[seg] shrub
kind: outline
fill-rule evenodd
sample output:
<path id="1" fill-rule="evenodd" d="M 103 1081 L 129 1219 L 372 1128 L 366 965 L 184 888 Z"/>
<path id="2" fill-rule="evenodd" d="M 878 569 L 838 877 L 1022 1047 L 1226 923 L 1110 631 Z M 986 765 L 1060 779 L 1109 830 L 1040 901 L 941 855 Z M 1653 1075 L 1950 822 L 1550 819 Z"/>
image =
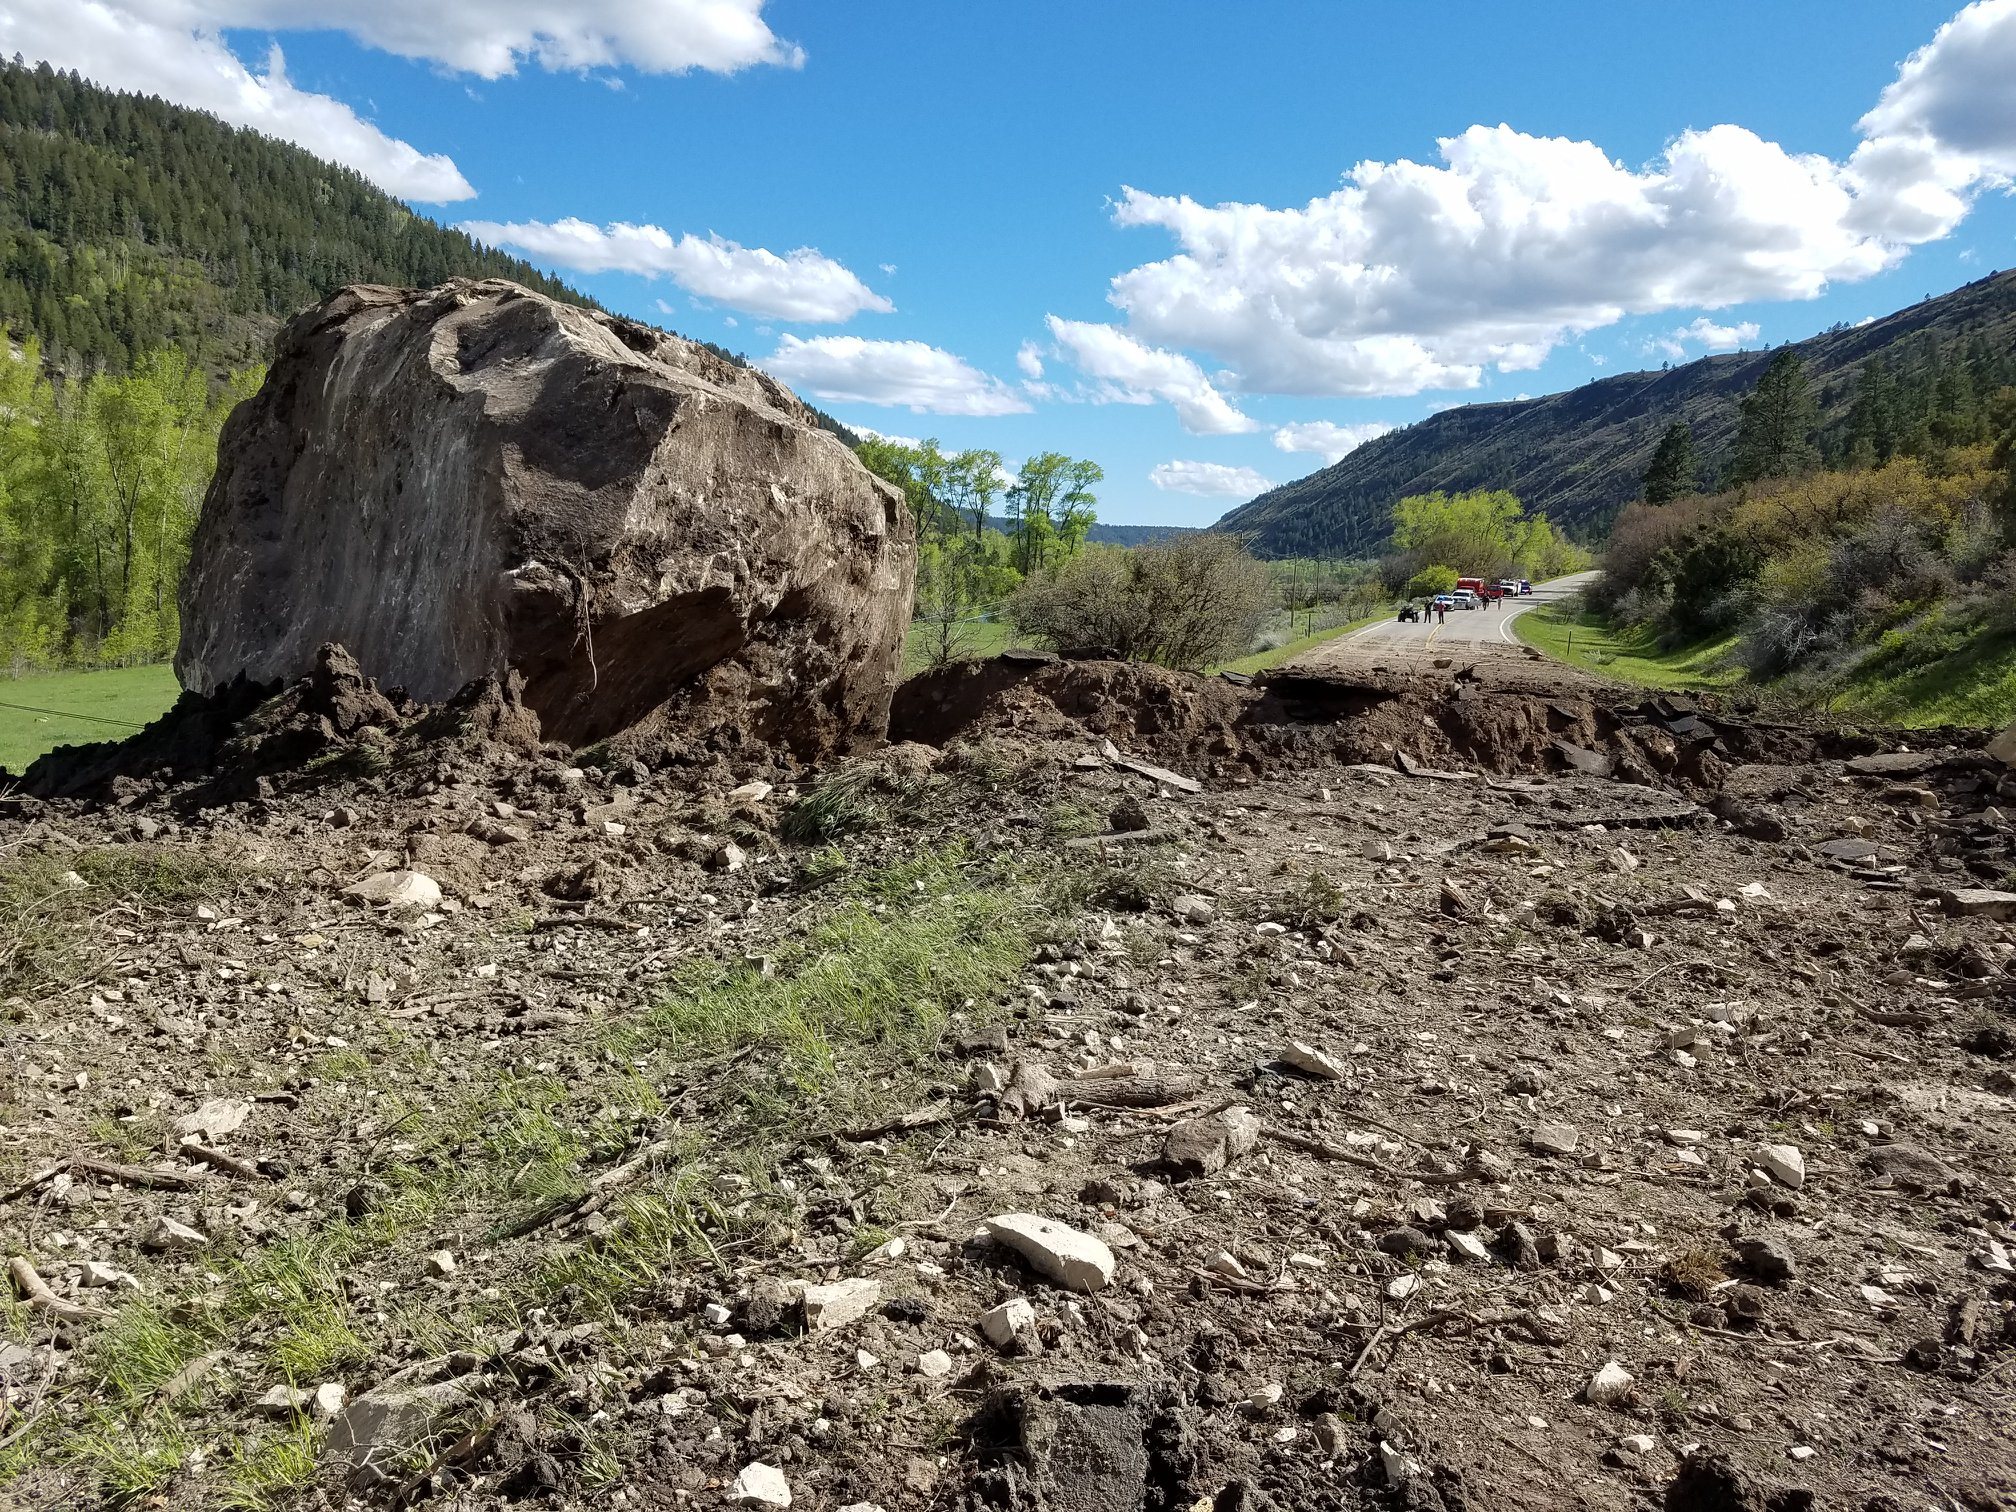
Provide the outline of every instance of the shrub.
<path id="1" fill-rule="evenodd" d="M 1050 574 L 1026 582 L 1011 603 L 1011 613 L 1022 631 L 1060 650 L 1101 649 L 1124 659 L 1140 659 L 1192 670 L 1246 651 L 1273 596 L 1268 572 L 1231 536 L 1202 532 L 1131 549 L 1088 548 Z"/>

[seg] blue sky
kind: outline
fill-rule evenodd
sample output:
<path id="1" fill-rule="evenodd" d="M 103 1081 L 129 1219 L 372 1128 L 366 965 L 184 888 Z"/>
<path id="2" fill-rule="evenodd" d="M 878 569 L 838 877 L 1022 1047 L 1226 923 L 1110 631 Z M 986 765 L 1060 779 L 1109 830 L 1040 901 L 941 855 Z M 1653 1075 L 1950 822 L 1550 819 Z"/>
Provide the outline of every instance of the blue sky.
<path id="1" fill-rule="evenodd" d="M 2016 0 L 1946 3 L 1448 4 L 1218 3 L 952 5 L 915 0 L 447 0 L 406 17 L 382 0 L 20 0 L 0 22 L 0 47 L 218 110 L 352 163 L 448 222 L 476 224 L 615 308 L 749 354 L 849 423 L 1019 456 L 1053 447 L 1102 463 L 1104 519 L 1203 524 L 1266 483 L 1314 471 L 1352 439 L 1456 403 L 1540 393 L 1737 342 L 1753 348 L 1885 312 L 2015 262 Z M 1381 172 L 1366 198 L 1309 211 L 1357 164 L 1405 161 L 1428 173 Z M 1437 142 L 1504 125 L 1470 137 L 1452 166 Z M 662 228 L 662 237 L 610 233 L 617 223 Z M 664 272 L 591 271 L 610 260 Z M 1672 228 L 1647 234 L 1648 204 Z"/>

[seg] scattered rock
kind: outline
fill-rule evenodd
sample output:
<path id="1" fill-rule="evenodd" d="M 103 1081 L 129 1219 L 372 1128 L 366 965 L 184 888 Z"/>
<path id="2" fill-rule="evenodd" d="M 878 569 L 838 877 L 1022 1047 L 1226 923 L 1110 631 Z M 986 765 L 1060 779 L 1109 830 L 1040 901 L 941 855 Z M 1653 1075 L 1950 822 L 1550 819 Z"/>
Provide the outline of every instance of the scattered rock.
<path id="1" fill-rule="evenodd" d="M 834 1283 L 807 1286 L 803 1292 L 802 1305 L 806 1328 L 811 1332 L 825 1332 L 843 1327 L 858 1320 L 880 1304 L 881 1282 L 868 1278 L 848 1278 Z"/>
<path id="2" fill-rule="evenodd" d="M 1736 1247 L 1740 1263 L 1753 1277 L 1771 1284 L 1783 1284 L 1796 1276 L 1795 1258 L 1789 1246 L 1781 1239 L 1773 1237 L 1750 1237 L 1739 1240 Z"/>
<path id="3" fill-rule="evenodd" d="M 1529 1133 L 1528 1142 L 1533 1149 L 1542 1153 L 1565 1157 L 1575 1155 L 1579 1142 L 1579 1131 L 1572 1125 L 1561 1123 L 1543 1123 L 1535 1126 Z"/>
<path id="4" fill-rule="evenodd" d="M 736 1476 L 730 1488 L 729 1497 L 734 1504 L 744 1507 L 784 1509 L 792 1506 L 793 1496 L 782 1469 L 756 1461 L 744 1467 Z"/>
<path id="5" fill-rule="evenodd" d="M 428 1275 L 438 1279 L 444 1279 L 455 1274 L 458 1267 L 453 1252 L 443 1249 L 429 1253 L 425 1261 L 425 1268 Z"/>
<path id="6" fill-rule="evenodd" d="M 1760 1164 L 1769 1177 L 1778 1184 L 1793 1190 L 1802 1188 L 1807 1177 L 1802 1153 L 1797 1147 L 1785 1144 L 1765 1144 L 1760 1147 Z"/>
<path id="7" fill-rule="evenodd" d="M 1864 1158 L 1869 1168 L 1898 1187 L 1918 1192 L 1940 1192 L 1952 1189 L 1959 1180 L 1958 1173 L 1932 1152 L 1919 1145 L 1900 1142 L 1873 1147 Z"/>
<path id="8" fill-rule="evenodd" d="M 916 1369 L 919 1374 L 930 1379 L 940 1379 L 949 1374 L 954 1366 L 950 1354 L 942 1349 L 933 1349 L 919 1355 L 916 1362 Z"/>
<path id="9" fill-rule="evenodd" d="M 1071 1291 L 1094 1292 L 1111 1284 L 1117 1266 L 1111 1250 L 1100 1240 L 1038 1215 L 1012 1212 L 987 1219 L 982 1226 L 996 1241 L 1017 1251 L 1036 1270 Z"/>
<path id="10" fill-rule="evenodd" d="M 1941 904 L 1947 914 L 1954 917 L 1977 917 L 2000 921 L 2016 920 L 2016 892 L 1987 889 L 1961 889 L 1946 891 L 1940 895 Z"/>
<path id="11" fill-rule="evenodd" d="M 1259 1143 L 1261 1124 L 1247 1107 L 1239 1106 L 1177 1124 L 1165 1138 L 1163 1157 L 1165 1163 L 1190 1175 L 1209 1175 L 1223 1169 L 1227 1164 L 1250 1153 Z"/>
<path id="12" fill-rule="evenodd" d="M 1317 1048 L 1302 1041 L 1292 1041 L 1279 1058 L 1281 1062 L 1313 1078 L 1324 1081 L 1340 1081 L 1346 1079 L 1348 1073 L 1344 1064 Z"/>
<path id="13" fill-rule="evenodd" d="M 469 1385 L 460 1378 L 428 1385 L 384 1387 L 356 1398 L 333 1419 L 324 1450 L 346 1468 L 354 1484 L 372 1485 L 389 1475 L 389 1467 L 428 1435 L 439 1418 L 468 1404 L 473 1397 Z"/>
<path id="14" fill-rule="evenodd" d="M 1622 1365 L 1613 1360 L 1603 1365 L 1592 1378 L 1585 1389 L 1585 1397 L 1593 1406 L 1609 1406 L 1621 1401 L 1632 1389 L 1635 1379 Z"/>
<path id="15" fill-rule="evenodd" d="M 439 907 L 444 895 L 439 883 L 421 872 L 409 870 L 396 870 L 376 873 L 344 890 L 344 896 L 362 904 L 394 910 L 429 910 Z"/>
<path id="16" fill-rule="evenodd" d="M 291 1417 L 301 1412 L 310 1400 L 308 1394 L 296 1388 L 282 1384 L 273 1386 L 253 1404 L 254 1410 L 266 1416 Z"/>
<path id="17" fill-rule="evenodd" d="M 164 1214 L 156 1218 L 143 1232 L 140 1242 L 143 1248 L 155 1250 L 187 1250 L 207 1247 L 210 1241 L 207 1235 Z"/>
<path id="18" fill-rule="evenodd" d="M 1019 1335 L 1034 1328 L 1037 1319 L 1034 1308 L 1025 1298 L 1015 1297 L 994 1307 L 982 1314 L 979 1325 L 984 1336 L 998 1348 L 1007 1349 L 1016 1343 Z"/>
<path id="19" fill-rule="evenodd" d="M 170 1127 L 176 1139 L 187 1139 L 200 1136 L 205 1142 L 214 1143 L 235 1132 L 244 1125 L 254 1108 L 252 1102 L 235 1099 L 222 1098 L 207 1100 L 192 1112 L 178 1117 Z"/>

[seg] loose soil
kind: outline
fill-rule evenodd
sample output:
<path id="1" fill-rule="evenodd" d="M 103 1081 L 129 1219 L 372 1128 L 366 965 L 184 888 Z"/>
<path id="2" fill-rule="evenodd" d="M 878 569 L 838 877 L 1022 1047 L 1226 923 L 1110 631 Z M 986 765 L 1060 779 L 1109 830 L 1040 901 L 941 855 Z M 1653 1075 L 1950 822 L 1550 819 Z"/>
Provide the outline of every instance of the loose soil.
<path id="1" fill-rule="evenodd" d="M 1587 686 L 1387 675 L 1227 682 L 1104 663 L 991 660 L 906 684 L 888 749 L 814 772 L 739 750 L 569 753 L 543 745 L 507 686 L 427 710 L 379 693 L 333 652 L 316 678 L 278 696 L 192 705 L 133 743 L 41 763 L 0 818 L 0 1235 L 49 1290 L 0 1307 L 0 1495 L 26 1507 L 726 1507 L 746 1466 L 778 1469 L 798 1508 L 2015 1508 L 2016 924 L 1941 912 L 1942 893 L 2011 885 L 2016 780 L 1969 736 L 1762 724 L 1686 699 L 1637 704 Z M 977 1230 L 1002 1212 L 1033 1212 L 1101 1239 L 1116 1261 L 1110 1287 L 1068 1294 Z M 1244 1108 L 1260 1139 L 1208 1173 L 1165 1162 L 1169 1129 Z M 345 900 L 347 886 L 404 867 L 442 884 L 439 903 L 390 913 Z M 808 1332 L 799 1288 L 866 1278 L 878 1292 L 859 1318 Z M 358 1404 L 398 1403 L 401 1427 L 357 1470 Z M 1036 1320 L 999 1348 L 979 1319 L 1019 1296 Z"/>

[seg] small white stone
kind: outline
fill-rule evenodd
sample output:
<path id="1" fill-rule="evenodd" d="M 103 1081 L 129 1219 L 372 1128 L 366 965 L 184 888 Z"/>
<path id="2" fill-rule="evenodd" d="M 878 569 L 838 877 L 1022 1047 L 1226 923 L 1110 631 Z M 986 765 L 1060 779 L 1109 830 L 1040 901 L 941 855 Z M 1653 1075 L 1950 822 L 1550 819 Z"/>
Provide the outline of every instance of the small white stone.
<path id="1" fill-rule="evenodd" d="M 812 1332 L 823 1332 L 843 1327 L 860 1319 L 876 1306 L 880 1299 L 880 1283 L 876 1280 L 856 1277 L 833 1283 L 807 1286 L 803 1294 L 802 1305 L 807 1329 Z"/>
<path id="2" fill-rule="evenodd" d="M 444 1279 L 455 1274 L 458 1267 L 453 1252 L 443 1249 L 430 1253 L 425 1259 L 425 1269 L 430 1276 Z"/>
<path id="3" fill-rule="evenodd" d="M 792 1506 L 792 1494 L 783 1472 L 774 1466 L 757 1462 L 745 1467 L 736 1477 L 730 1489 L 730 1499 L 738 1505 L 749 1507 L 782 1509 Z"/>
<path id="4" fill-rule="evenodd" d="M 1033 1307 L 1025 1298 L 1015 1297 L 985 1312 L 980 1319 L 980 1330 L 995 1347 L 1007 1348 L 1022 1331 L 1035 1327 L 1036 1315 Z"/>
<path id="5" fill-rule="evenodd" d="M 1628 1452 L 1636 1454 L 1648 1454 L 1656 1448 L 1656 1439 L 1649 1435 L 1626 1435 L 1619 1440 L 1618 1447 Z"/>
<path id="6" fill-rule="evenodd" d="M 919 1374 L 932 1379 L 941 1378 L 949 1374 L 953 1367 L 953 1362 L 950 1354 L 940 1348 L 920 1354 L 916 1362 L 916 1369 Z"/>
<path id="7" fill-rule="evenodd" d="M 1037 1270 L 1071 1291 L 1097 1292 L 1112 1282 L 1117 1264 L 1110 1248 L 1098 1239 L 1036 1214 L 1010 1213 L 986 1219 L 982 1227 L 995 1240 L 1017 1251 Z"/>
<path id="8" fill-rule="evenodd" d="M 1586 1399 L 1593 1405 L 1602 1406 L 1618 1403 L 1631 1389 L 1635 1378 L 1617 1362 L 1613 1360 L 1602 1366 L 1591 1380 L 1585 1390 Z"/>
<path id="9" fill-rule="evenodd" d="M 1796 1146 L 1783 1144 L 1763 1144 L 1760 1150 L 1760 1164 L 1772 1180 L 1792 1190 L 1799 1190 L 1803 1185 L 1806 1173 L 1802 1154 Z"/>
<path id="10" fill-rule="evenodd" d="M 210 1241 L 205 1234 L 170 1217 L 160 1216 L 145 1230 L 141 1239 L 142 1247 L 159 1250 L 193 1249 L 206 1247 Z"/>
<path id="11" fill-rule="evenodd" d="M 1292 1041 L 1279 1058 L 1282 1062 L 1315 1078 L 1326 1081 L 1341 1081 L 1348 1075 L 1343 1064 L 1322 1050 L 1305 1042 Z"/>
<path id="12" fill-rule="evenodd" d="M 1791 1458 L 1801 1462 L 1812 1459 L 1817 1455 L 1818 1451 L 1810 1446 L 1801 1445 L 1790 1448 L 1788 1452 Z"/>

